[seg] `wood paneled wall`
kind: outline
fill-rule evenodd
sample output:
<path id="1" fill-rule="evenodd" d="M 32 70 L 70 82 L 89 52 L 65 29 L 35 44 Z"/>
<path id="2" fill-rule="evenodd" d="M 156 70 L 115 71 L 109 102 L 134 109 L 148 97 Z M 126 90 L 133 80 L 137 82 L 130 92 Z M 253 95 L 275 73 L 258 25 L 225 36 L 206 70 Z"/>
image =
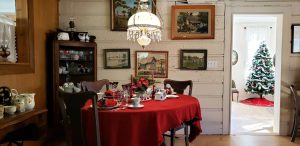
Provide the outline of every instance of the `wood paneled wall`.
<path id="1" fill-rule="evenodd" d="M 35 65 L 35 73 L 29 74 L 4 75 L 0 75 L 0 86 L 7 86 L 11 88 L 18 89 L 19 93 L 26 92 L 32 92 L 36 93 L 35 99 L 36 107 L 46 107 L 46 54 L 46 33 L 53 31 L 55 31 L 58 26 L 58 0 L 33 0 L 34 16 L 34 43 Z"/>

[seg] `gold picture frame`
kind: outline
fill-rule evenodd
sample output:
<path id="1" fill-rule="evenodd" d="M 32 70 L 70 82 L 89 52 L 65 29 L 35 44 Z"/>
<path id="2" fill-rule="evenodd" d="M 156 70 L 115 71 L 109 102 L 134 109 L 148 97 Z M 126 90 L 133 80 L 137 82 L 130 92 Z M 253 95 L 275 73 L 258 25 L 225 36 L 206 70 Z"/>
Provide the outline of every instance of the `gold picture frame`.
<path id="1" fill-rule="evenodd" d="M 154 78 L 167 78 L 168 76 L 168 51 L 136 51 L 136 56 L 135 75 L 138 76 L 154 76 Z"/>
<path id="2" fill-rule="evenodd" d="M 188 5 L 190 6 L 184 5 L 175 5 L 177 6 L 172 6 L 172 24 L 171 39 L 175 40 L 192 39 L 214 39 L 215 29 L 215 6 L 213 5 Z"/>

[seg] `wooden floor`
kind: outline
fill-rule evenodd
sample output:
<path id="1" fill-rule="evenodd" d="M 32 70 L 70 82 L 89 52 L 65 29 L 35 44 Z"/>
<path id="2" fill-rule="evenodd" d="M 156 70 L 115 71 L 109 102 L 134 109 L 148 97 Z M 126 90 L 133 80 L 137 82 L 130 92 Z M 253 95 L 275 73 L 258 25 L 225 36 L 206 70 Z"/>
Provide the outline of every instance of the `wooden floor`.
<path id="1" fill-rule="evenodd" d="M 231 134 L 235 134 L 237 135 L 242 134 L 246 134 L 250 135 L 259 134 L 263 135 L 264 134 L 272 134 L 273 132 L 274 107 L 268 107 L 258 106 L 248 105 L 241 103 L 235 102 L 234 100 L 231 105 Z"/>
<path id="2" fill-rule="evenodd" d="M 295 143 L 290 142 L 290 137 L 282 136 L 260 136 L 240 135 L 199 135 L 191 144 L 190 142 L 190 146 L 300 146 L 300 137 L 297 138 Z M 184 139 L 180 137 L 179 138 L 175 140 L 175 146 L 184 146 Z M 39 142 L 26 142 L 24 146 L 40 146 Z M 50 145 L 52 146 L 66 146 L 66 144 L 62 142 L 58 143 L 54 143 Z M 167 146 L 169 146 L 169 139 L 166 139 Z M 0 146 L 4 146 L 5 145 L 0 145 Z"/>
<path id="3" fill-rule="evenodd" d="M 201 135 L 196 138 L 189 146 L 300 146 L 300 137 L 297 139 L 295 143 L 290 142 L 290 137 L 278 136 L 261 136 L 241 135 Z M 184 146 L 184 142 L 183 138 L 181 138 L 176 140 L 176 146 Z"/>

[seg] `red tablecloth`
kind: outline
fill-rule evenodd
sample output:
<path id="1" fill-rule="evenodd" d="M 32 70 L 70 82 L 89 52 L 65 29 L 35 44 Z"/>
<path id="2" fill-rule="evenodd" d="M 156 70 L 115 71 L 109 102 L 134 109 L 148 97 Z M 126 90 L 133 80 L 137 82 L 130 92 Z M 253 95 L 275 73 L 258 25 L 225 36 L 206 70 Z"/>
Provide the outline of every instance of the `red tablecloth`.
<path id="1" fill-rule="evenodd" d="M 201 116 L 200 106 L 199 102 L 195 97 L 183 95 L 180 95 L 180 98 L 168 99 L 164 101 L 157 101 L 153 100 L 149 101 L 141 102 L 145 107 L 141 109 L 128 109 L 115 111 L 111 111 L 103 110 L 99 111 L 100 128 L 101 138 L 101 145 L 104 146 L 160 146 L 163 140 L 162 134 L 169 130 L 169 129 L 178 127 L 185 121 L 189 121 L 196 118 L 197 120 L 190 125 L 191 128 L 189 138 L 191 142 L 195 137 L 201 133 L 201 128 L 200 124 Z M 86 131 L 86 135 L 88 146 L 94 146 L 94 136 L 92 120 L 92 109 L 87 106 L 82 110 L 83 126 Z"/>

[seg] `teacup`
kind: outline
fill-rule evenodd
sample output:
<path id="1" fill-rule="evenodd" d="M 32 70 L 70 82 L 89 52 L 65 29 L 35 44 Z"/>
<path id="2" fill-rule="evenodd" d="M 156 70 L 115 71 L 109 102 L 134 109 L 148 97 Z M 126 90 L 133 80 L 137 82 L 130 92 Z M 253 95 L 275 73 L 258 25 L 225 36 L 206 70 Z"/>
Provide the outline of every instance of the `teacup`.
<path id="1" fill-rule="evenodd" d="M 135 107 L 139 107 L 140 105 L 140 103 L 141 99 L 137 97 L 133 98 L 132 99 L 132 105 Z"/>
<path id="2" fill-rule="evenodd" d="M 16 106 L 14 105 L 10 105 L 12 106 L 4 106 L 4 109 L 5 113 L 12 115 L 13 114 L 16 112 Z"/>

